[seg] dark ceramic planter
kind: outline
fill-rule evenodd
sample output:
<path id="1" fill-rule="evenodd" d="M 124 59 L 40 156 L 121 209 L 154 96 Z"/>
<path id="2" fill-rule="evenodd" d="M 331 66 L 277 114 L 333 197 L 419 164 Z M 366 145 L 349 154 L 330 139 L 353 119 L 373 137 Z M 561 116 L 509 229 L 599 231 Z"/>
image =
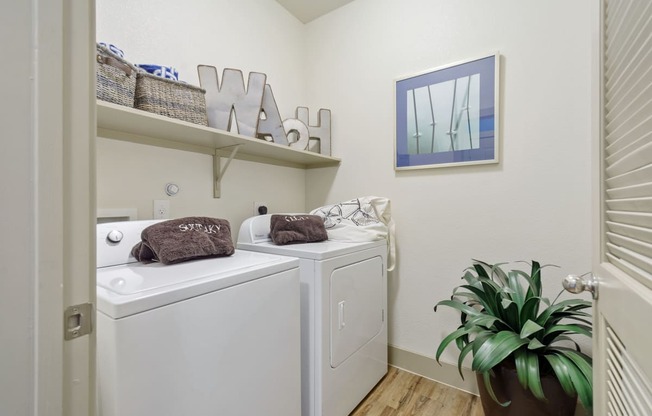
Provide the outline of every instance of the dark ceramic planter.
<path id="1" fill-rule="evenodd" d="M 528 390 L 523 389 L 519 382 L 514 364 L 509 362 L 503 362 L 494 368 L 496 377 L 492 379 L 492 386 L 497 398 L 502 402 L 512 400 L 509 406 L 503 407 L 491 398 L 485 387 L 482 375 L 477 373 L 477 380 L 482 404 L 485 416 L 573 416 L 577 403 L 577 397 L 569 397 L 564 391 L 554 374 L 545 374 L 541 376 L 543 391 L 547 401 L 540 401 Z"/>

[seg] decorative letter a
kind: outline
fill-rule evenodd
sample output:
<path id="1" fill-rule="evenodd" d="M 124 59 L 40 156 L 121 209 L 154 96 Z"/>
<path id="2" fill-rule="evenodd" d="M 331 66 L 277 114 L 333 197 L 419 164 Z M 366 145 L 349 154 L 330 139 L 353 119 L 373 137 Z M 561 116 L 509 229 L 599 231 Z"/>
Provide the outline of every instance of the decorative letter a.
<path id="1" fill-rule="evenodd" d="M 231 122 L 234 112 L 237 132 L 242 135 L 256 138 L 256 134 L 266 80 L 266 75 L 262 73 L 250 72 L 247 88 L 245 92 L 244 80 L 242 71 L 228 68 L 223 71 L 222 83 L 220 88 L 216 67 L 199 64 L 198 69 L 200 84 L 206 91 L 206 101 L 208 121 L 209 126 L 218 129 L 233 132 Z"/>
<path id="2" fill-rule="evenodd" d="M 271 136 L 273 142 L 279 144 L 287 146 L 289 145 L 287 137 L 272 90 L 271 86 L 268 83 L 265 87 L 262 106 L 261 110 L 265 117 L 259 121 L 257 136 L 265 141 L 267 136 Z"/>

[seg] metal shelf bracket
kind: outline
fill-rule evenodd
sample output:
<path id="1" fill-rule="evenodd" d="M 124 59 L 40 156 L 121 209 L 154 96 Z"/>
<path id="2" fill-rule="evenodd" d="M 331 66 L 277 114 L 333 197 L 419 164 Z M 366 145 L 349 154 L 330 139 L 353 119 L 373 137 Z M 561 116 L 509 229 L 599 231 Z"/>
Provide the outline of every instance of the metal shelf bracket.
<path id="1" fill-rule="evenodd" d="M 221 198 L 221 182 L 231 162 L 240 148 L 244 144 L 237 144 L 237 145 L 216 149 L 213 158 L 213 165 L 214 187 L 214 198 Z M 221 166 L 221 159 L 225 154 L 228 150 L 226 149 L 231 149 L 226 162 L 222 168 Z"/>

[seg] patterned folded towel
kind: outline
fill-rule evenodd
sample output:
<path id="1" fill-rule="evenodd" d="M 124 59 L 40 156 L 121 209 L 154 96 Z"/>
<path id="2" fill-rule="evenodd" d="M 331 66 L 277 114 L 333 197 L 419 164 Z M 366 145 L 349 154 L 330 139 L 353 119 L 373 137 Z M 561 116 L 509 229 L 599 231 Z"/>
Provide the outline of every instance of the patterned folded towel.
<path id="1" fill-rule="evenodd" d="M 395 224 L 391 214 L 391 202 L 387 197 L 363 196 L 351 200 L 324 206 L 315 209 L 309 213 L 322 217 L 330 240 L 358 242 L 373 241 L 386 238 L 388 242 L 388 271 L 392 271 L 396 263 L 395 232 Z"/>
<path id="2" fill-rule="evenodd" d="M 276 214 L 271 216 L 270 223 L 270 237 L 275 244 L 282 245 L 296 243 L 300 243 L 317 242 L 327 240 L 328 236 L 324 226 L 324 223 L 321 217 L 315 215 L 299 214 Z"/>
<path id="3" fill-rule="evenodd" d="M 139 261 L 147 263 L 156 261 L 166 264 L 172 264 L 199 258 L 229 256 L 235 252 L 231 236 L 230 225 L 227 220 L 207 217 L 186 217 L 157 223 L 142 230 L 141 241 L 132 248 L 132 255 Z"/>

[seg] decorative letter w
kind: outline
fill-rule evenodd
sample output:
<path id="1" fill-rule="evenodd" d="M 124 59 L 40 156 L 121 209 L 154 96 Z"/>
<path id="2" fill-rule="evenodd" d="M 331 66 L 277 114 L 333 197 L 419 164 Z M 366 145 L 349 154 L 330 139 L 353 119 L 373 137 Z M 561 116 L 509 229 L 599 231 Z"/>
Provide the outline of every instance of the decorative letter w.
<path id="1" fill-rule="evenodd" d="M 250 72 L 248 81 L 247 90 L 245 91 L 243 73 L 239 70 L 227 68 L 223 72 L 222 83 L 220 88 L 216 68 L 212 66 L 198 65 L 198 71 L 200 84 L 206 91 L 206 101 L 208 121 L 209 126 L 221 130 L 232 131 L 231 120 L 235 118 L 237 132 L 242 135 L 256 137 L 257 130 L 266 80 L 266 75 L 262 73 Z M 232 118 L 232 113 L 236 114 Z"/>

